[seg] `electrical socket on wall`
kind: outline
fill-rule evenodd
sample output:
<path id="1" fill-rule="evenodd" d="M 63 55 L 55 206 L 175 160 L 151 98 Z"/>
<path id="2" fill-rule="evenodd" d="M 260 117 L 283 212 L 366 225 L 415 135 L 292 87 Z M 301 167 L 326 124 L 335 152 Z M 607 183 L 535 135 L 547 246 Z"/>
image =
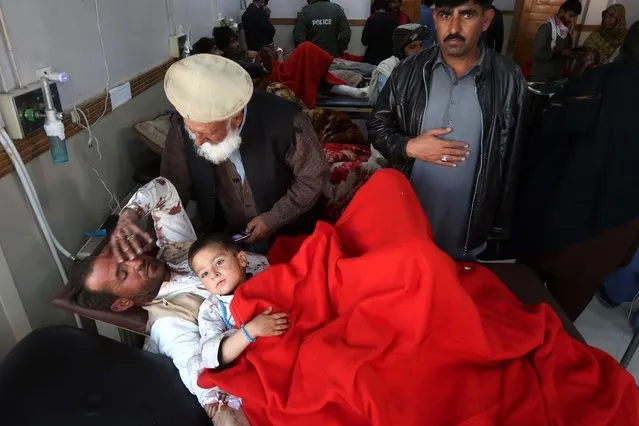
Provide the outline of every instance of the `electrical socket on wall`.
<path id="1" fill-rule="evenodd" d="M 40 80 L 42 77 L 52 73 L 52 68 L 51 66 L 47 66 L 47 67 L 40 68 L 36 70 L 36 76 L 37 80 Z"/>
<path id="2" fill-rule="evenodd" d="M 72 123 L 78 123 L 81 121 L 80 114 L 74 109 L 73 108 L 70 112 L 71 120 L 72 118 Z"/>

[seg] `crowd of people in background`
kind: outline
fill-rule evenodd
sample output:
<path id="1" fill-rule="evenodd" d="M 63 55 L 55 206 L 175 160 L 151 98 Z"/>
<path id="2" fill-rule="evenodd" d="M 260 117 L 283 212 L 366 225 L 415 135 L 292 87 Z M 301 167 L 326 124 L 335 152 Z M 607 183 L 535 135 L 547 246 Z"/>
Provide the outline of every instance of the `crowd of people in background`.
<path id="1" fill-rule="evenodd" d="M 351 40 L 352 32 L 344 10 L 341 6 L 328 0 L 309 0 L 307 5 L 299 12 L 293 33 L 294 49 L 290 53 L 274 43 L 275 28 L 270 19 L 270 11 L 267 0 L 256 0 L 249 5 L 242 16 L 243 32 L 245 36 L 244 49 L 239 34 L 227 26 L 216 27 L 212 38 L 204 38 L 195 43 L 192 53 L 218 53 L 240 64 L 256 82 L 266 79 L 288 85 L 307 106 L 312 108 L 318 95 L 335 95 L 359 98 L 368 97 L 370 105 L 374 105 L 394 67 L 403 59 L 435 44 L 434 0 L 423 0 L 420 11 L 419 22 L 411 23 L 410 17 L 402 10 L 402 0 L 374 0 L 371 4 L 371 14 L 364 26 L 361 38 L 362 45 L 366 47 L 363 58 L 345 53 Z M 482 33 L 482 45 L 498 52 L 503 48 L 504 30 L 502 14 L 491 4 L 493 18 L 488 29 Z M 359 72 L 361 76 L 352 80 L 344 77 L 343 70 Z"/>

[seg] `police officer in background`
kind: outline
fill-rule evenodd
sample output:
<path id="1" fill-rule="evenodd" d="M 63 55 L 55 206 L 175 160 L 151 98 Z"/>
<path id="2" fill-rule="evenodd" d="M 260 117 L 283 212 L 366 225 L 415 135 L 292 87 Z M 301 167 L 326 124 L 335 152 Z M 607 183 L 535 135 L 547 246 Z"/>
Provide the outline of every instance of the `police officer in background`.
<path id="1" fill-rule="evenodd" d="M 339 4 L 332 3 L 328 0 L 307 0 L 308 4 L 299 12 L 294 32 L 294 41 L 296 46 L 305 41 L 311 42 L 323 49 L 335 57 L 346 51 L 351 37 L 351 30 L 343 8 Z"/>

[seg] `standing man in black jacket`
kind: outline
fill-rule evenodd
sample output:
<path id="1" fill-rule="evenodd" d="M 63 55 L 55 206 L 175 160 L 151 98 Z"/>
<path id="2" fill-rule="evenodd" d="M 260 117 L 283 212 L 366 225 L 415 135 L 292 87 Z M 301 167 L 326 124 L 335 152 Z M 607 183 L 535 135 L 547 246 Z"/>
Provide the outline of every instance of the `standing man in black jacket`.
<path id="1" fill-rule="evenodd" d="M 265 8 L 268 2 L 264 0 L 254 0 L 247 8 L 242 17 L 242 23 L 245 33 L 248 50 L 259 52 L 262 47 L 272 44 L 275 33 L 275 29 L 270 20 Z"/>
<path id="2" fill-rule="evenodd" d="M 521 113 L 527 88 L 521 71 L 511 60 L 482 47 L 479 42 L 483 32 L 489 27 L 492 19 L 491 0 L 435 0 L 435 19 L 438 45 L 403 61 L 394 71 L 379 98 L 373 118 L 368 125 L 373 145 L 388 159 L 390 164 L 403 171 L 409 177 L 431 223 L 437 245 L 457 260 L 473 260 L 485 247 L 489 237 L 505 238 L 508 234 L 519 160 Z"/>
<path id="3" fill-rule="evenodd" d="M 484 34 L 484 40 L 486 47 L 495 51 L 495 52 L 502 53 L 504 38 L 504 24 L 503 13 L 493 5 L 491 7 L 494 13 L 494 17 L 488 29 Z"/>
<path id="4" fill-rule="evenodd" d="M 379 63 L 389 58 L 393 55 L 393 33 L 397 27 L 396 19 L 389 13 L 389 5 L 388 0 L 375 0 L 373 3 L 373 12 L 366 22 L 362 34 L 361 41 L 363 45 L 367 47 L 364 58 L 364 62 L 374 65 L 379 65 Z"/>
<path id="5" fill-rule="evenodd" d="M 294 30 L 294 41 L 296 46 L 305 41 L 311 42 L 323 49 L 335 57 L 336 57 L 347 50 L 351 37 L 351 30 L 343 8 L 339 4 L 332 3 L 328 0 L 308 0 L 308 5 L 304 7 L 298 15 L 296 24 Z"/>

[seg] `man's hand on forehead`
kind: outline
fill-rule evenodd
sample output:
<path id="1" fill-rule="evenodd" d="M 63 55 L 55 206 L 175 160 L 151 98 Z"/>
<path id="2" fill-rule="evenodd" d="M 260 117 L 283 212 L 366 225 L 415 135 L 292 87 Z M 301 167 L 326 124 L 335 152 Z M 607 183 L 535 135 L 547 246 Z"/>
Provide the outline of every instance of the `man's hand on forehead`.
<path id="1" fill-rule="evenodd" d="M 111 252 L 118 262 L 123 262 L 127 260 L 133 260 L 143 253 L 151 248 L 153 243 L 153 238 L 138 225 L 139 217 L 138 213 L 133 209 L 125 209 L 121 214 L 117 224 L 111 236 L 109 244 Z"/>

